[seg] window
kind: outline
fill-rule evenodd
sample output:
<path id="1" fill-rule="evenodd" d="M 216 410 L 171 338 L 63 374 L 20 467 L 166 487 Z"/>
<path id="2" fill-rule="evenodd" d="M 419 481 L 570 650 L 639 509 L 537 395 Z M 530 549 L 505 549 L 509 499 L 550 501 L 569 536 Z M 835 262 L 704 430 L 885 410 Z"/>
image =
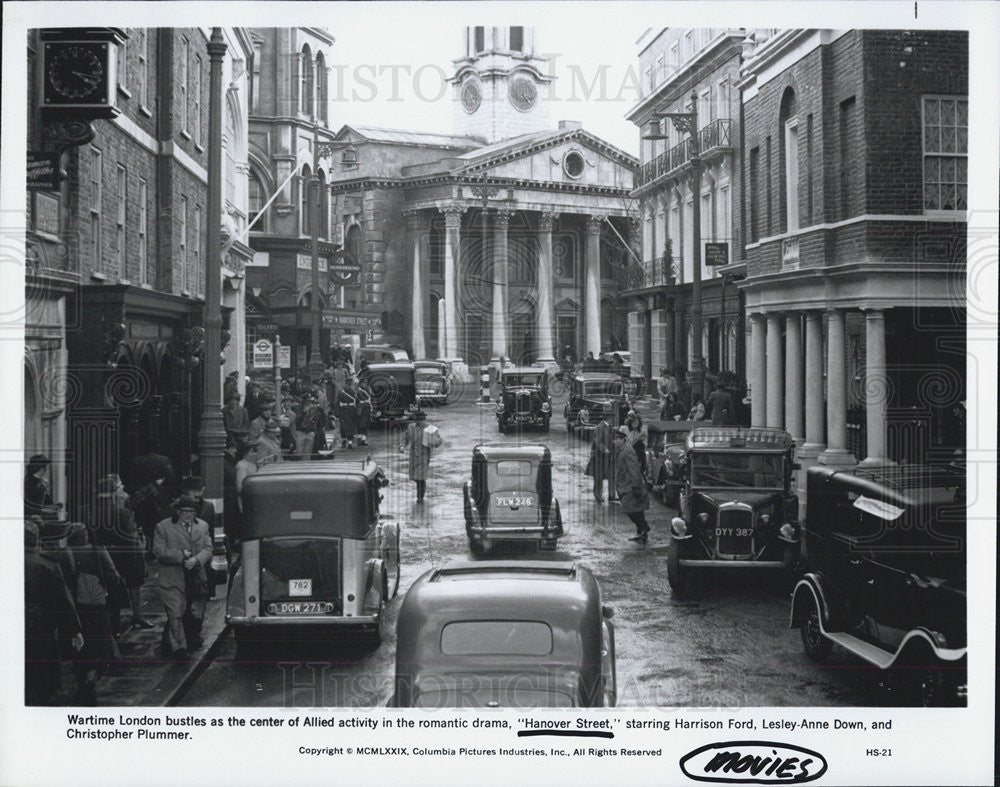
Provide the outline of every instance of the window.
<path id="1" fill-rule="evenodd" d="M 323 170 L 319 169 L 317 173 L 318 182 L 317 186 L 318 192 L 317 197 L 319 222 L 318 227 L 318 237 L 329 238 L 329 195 L 326 182 L 326 176 Z"/>
<path id="2" fill-rule="evenodd" d="M 188 269 L 187 240 L 188 204 L 188 200 L 186 196 L 181 196 L 181 208 L 179 212 L 179 253 L 178 258 L 181 262 L 181 287 L 183 292 L 189 292 L 189 284 L 190 278 Z"/>
<path id="3" fill-rule="evenodd" d="M 138 197 L 139 219 L 137 228 L 138 234 L 138 253 L 139 281 L 140 285 L 148 284 L 148 251 L 147 244 L 148 222 L 148 212 L 147 208 L 148 190 L 147 182 L 139 178 L 138 185 Z"/>
<path id="4" fill-rule="evenodd" d="M 510 28 L 510 47 L 512 51 L 520 52 L 524 51 L 524 28 L 521 26 L 514 26 Z"/>
<path id="5" fill-rule="evenodd" d="M 756 242 L 759 238 L 759 196 L 760 192 L 759 185 L 759 165 L 760 151 L 758 146 L 750 150 L 749 167 L 750 194 L 749 207 L 749 224 L 750 242 Z"/>
<path id="6" fill-rule="evenodd" d="M 693 33 L 692 29 L 685 32 L 684 39 L 685 45 L 684 54 L 685 60 L 692 58 L 695 50 Z"/>
<path id="7" fill-rule="evenodd" d="M 847 219 L 850 215 L 850 180 L 852 169 L 852 154 L 850 140 L 850 132 L 853 121 L 855 102 L 855 97 L 851 97 L 840 104 L 839 127 L 839 219 Z"/>
<path id="8" fill-rule="evenodd" d="M 195 206 L 194 213 L 194 237 L 192 246 L 193 272 L 195 276 L 195 290 L 199 296 L 204 295 L 205 279 L 204 271 L 202 267 L 203 263 L 200 253 L 202 233 L 202 211 L 201 206 Z"/>
<path id="9" fill-rule="evenodd" d="M 813 145 L 813 114 L 808 114 L 806 121 L 806 144 L 807 148 L 806 155 L 807 162 L 806 221 L 807 225 L 812 224 L 813 210 Z"/>
<path id="10" fill-rule="evenodd" d="M 313 63 L 310 48 L 304 44 L 301 55 L 302 67 L 302 110 L 306 115 L 315 116 L 315 77 Z"/>
<path id="11" fill-rule="evenodd" d="M 317 116 L 325 123 L 328 118 L 328 91 L 327 74 L 324 57 L 322 52 L 317 52 L 315 65 L 317 101 Z"/>
<path id="12" fill-rule="evenodd" d="M 655 86 L 654 77 L 652 66 L 647 66 L 644 71 L 644 81 L 651 90 Z"/>
<path id="13" fill-rule="evenodd" d="M 726 119 L 730 118 L 729 99 L 730 93 L 728 80 L 721 80 L 716 87 L 715 116 L 719 118 Z"/>
<path id="14" fill-rule="evenodd" d="M 254 51 L 252 56 L 250 81 L 249 90 L 249 111 L 254 113 L 258 108 L 257 106 L 259 99 L 262 46 L 261 41 L 254 41 Z"/>
<path id="15" fill-rule="evenodd" d="M 481 26 L 474 27 L 474 53 L 479 53 L 485 51 L 485 29 Z"/>
<path id="16" fill-rule="evenodd" d="M 93 270 L 98 272 L 102 271 L 103 261 L 102 257 L 101 218 L 101 211 L 103 195 L 102 151 L 92 146 L 91 151 L 91 171 L 90 175 L 91 181 L 90 195 L 91 227 L 91 259 Z"/>
<path id="17" fill-rule="evenodd" d="M 189 127 L 188 97 L 190 73 L 189 72 L 189 56 L 190 48 L 188 38 L 182 37 L 181 44 L 178 85 L 180 110 L 181 114 L 180 126 L 183 133 L 189 134 Z"/>
<path id="18" fill-rule="evenodd" d="M 786 209 L 786 232 L 796 232 L 799 228 L 799 189 L 798 166 L 798 141 L 797 118 L 792 118 L 785 122 L 785 169 Z"/>
<path id="19" fill-rule="evenodd" d="M 193 75 L 192 95 L 193 105 L 193 138 L 195 143 L 200 145 L 202 138 L 201 130 L 202 122 L 202 58 L 196 55 L 194 64 Z"/>
<path id="20" fill-rule="evenodd" d="M 127 278 L 126 269 L 126 236 L 125 232 L 126 220 L 127 192 L 127 171 L 125 166 L 118 164 L 117 169 L 117 199 L 116 234 L 117 246 L 116 251 L 117 269 L 116 273 L 120 279 Z"/>
<path id="21" fill-rule="evenodd" d="M 675 40 L 670 45 L 670 62 L 669 64 L 672 71 L 676 71 L 678 69 L 680 61 L 679 48 L 679 43 Z"/>
<path id="22" fill-rule="evenodd" d="M 765 205 L 766 215 L 765 232 L 769 234 L 772 228 L 772 163 L 772 141 L 769 135 L 766 140 L 765 179 L 766 177 L 766 201 Z"/>
<path id="23" fill-rule="evenodd" d="M 149 76 L 149 51 L 148 53 L 149 41 L 148 30 L 144 28 L 139 28 L 138 33 L 139 86 L 140 106 L 148 108 L 149 88 L 148 84 Z"/>
<path id="24" fill-rule="evenodd" d="M 719 189 L 717 196 L 715 240 L 720 241 L 730 241 L 732 236 L 730 224 L 730 190 L 729 186 L 724 186 Z"/>
<path id="25" fill-rule="evenodd" d="M 116 82 L 119 88 L 127 91 L 128 41 L 128 33 L 126 30 L 124 41 L 117 46 L 116 69 Z"/>
<path id="26" fill-rule="evenodd" d="M 656 63 L 656 81 L 659 82 L 664 80 L 666 76 L 666 65 L 665 54 L 661 53 L 657 58 Z"/>
<path id="27" fill-rule="evenodd" d="M 698 109 L 698 122 L 700 128 L 709 124 L 714 118 L 712 110 L 711 93 L 711 88 L 705 88 L 699 92 Z"/>
<path id="28" fill-rule="evenodd" d="M 304 164 L 300 181 L 300 226 L 302 235 L 309 235 L 311 231 L 311 217 L 309 193 L 311 186 L 311 168 Z"/>
<path id="29" fill-rule="evenodd" d="M 248 209 L 250 218 L 251 228 L 262 232 L 265 228 L 264 223 L 265 219 L 262 216 L 258 222 L 257 219 L 261 212 L 265 201 L 262 185 L 256 175 L 251 173 L 248 179 Z M 256 220 L 257 224 L 253 224 Z"/>
<path id="30" fill-rule="evenodd" d="M 923 113 L 924 191 L 923 203 L 925 211 L 956 210 L 966 210 L 968 206 L 968 176 L 967 169 L 968 147 L 968 102 L 966 98 L 952 97 L 924 97 L 922 104 Z"/>

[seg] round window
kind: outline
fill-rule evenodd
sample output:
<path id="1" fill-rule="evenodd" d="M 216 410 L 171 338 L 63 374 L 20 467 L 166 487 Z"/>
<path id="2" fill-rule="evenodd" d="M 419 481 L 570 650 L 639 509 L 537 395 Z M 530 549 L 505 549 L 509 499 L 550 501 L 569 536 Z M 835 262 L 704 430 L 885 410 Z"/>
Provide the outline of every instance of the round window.
<path id="1" fill-rule="evenodd" d="M 462 103 L 464 108 L 467 113 L 472 114 L 481 106 L 482 97 L 481 87 L 477 81 L 470 81 L 465 84 L 462 89 L 461 96 Z"/>
<path id="2" fill-rule="evenodd" d="M 564 170 L 568 176 L 575 179 L 582 176 L 584 169 L 584 161 L 582 155 L 574 150 L 565 155 L 563 162 Z"/>
<path id="3" fill-rule="evenodd" d="M 524 77 L 514 79 L 510 84 L 509 89 L 509 97 L 511 102 L 515 108 L 521 111 L 528 111 L 534 107 L 537 97 L 537 89 L 533 81 Z"/>

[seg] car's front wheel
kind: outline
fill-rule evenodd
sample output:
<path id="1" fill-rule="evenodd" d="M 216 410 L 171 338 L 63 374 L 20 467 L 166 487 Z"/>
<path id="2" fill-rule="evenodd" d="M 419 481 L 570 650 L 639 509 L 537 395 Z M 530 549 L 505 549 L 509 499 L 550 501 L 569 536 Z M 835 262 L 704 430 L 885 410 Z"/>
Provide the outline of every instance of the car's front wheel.
<path id="1" fill-rule="evenodd" d="M 689 578 L 689 569 L 680 565 L 679 558 L 680 549 L 677 541 L 671 538 L 667 551 L 667 568 L 668 582 L 674 594 L 678 596 L 683 596 L 686 591 Z"/>
<path id="2" fill-rule="evenodd" d="M 821 629 L 820 614 L 817 601 L 813 600 L 808 614 L 800 627 L 800 633 L 805 653 L 812 661 L 824 662 L 832 650 L 832 642 L 824 636 Z"/>

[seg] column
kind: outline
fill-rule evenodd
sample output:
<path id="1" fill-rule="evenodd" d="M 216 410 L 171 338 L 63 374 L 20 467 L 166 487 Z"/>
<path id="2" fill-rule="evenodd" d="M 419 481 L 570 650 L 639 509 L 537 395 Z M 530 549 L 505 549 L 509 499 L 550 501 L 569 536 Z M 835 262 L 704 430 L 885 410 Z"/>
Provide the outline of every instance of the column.
<path id="1" fill-rule="evenodd" d="M 405 214 L 407 218 L 412 250 L 412 283 L 411 302 L 412 306 L 411 333 L 411 345 L 414 359 L 426 357 L 423 307 L 425 296 L 422 273 L 423 258 L 422 247 L 427 225 L 424 215 L 418 211 L 410 211 Z"/>
<path id="2" fill-rule="evenodd" d="M 869 467 L 893 464 L 886 455 L 887 423 L 886 425 L 887 405 L 890 388 L 886 367 L 885 326 L 884 311 L 880 309 L 866 309 L 865 313 L 866 323 L 866 367 L 865 386 L 867 433 L 866 457 L 861 464 Z"/>
<path id="3" fill-rule="evenodd" d="M 845 345 L 845 319 L 843 310 L 832 309 L 828 311 L 827 346 L 827 449 L 819 456 L 819 462 L 826 465 L 853 467 L 856 459 L 846 450 L 846 372 Z"/>
<path id="4" fill-rule="evenodd" d="M 751 425 L 757 427 L 764 426 L 766 422 L 767 380 L 765 373 L 766 361 L 765 338 L 765 316 L 761 314 L 750 314 L 751 328 L 751 366 L 748 371 L 751 391 Z"/>
<path id="5" fill-rule="evenodd" d="M 492 346 L 491 353 L 493 357 L 505 356 L 510 358 L 514 348 L 510 346 L 507 322 L 508 314 L 507 302 L 508 284 L 508 245 L 507 232 L 512 211 L 500 209 L 496 213 L 496 220 L 494 227 L 492 270 Z"/>
<path id="6" fill-rule="evenodd" d="M 600 234 L 605 217 L 601 215 L 593 215 L 588 217 L 586 229 L 584 301 L 586 341 L 584 351 L 593 353 L 595 357 L 599 357 L 601 350 L 600 306 L 601 290 L 600 263 Z"/>
<path id="7" fill-rule="evenodd" d="M 805 314 L 806 344 L 805 397 L 805 413 L 806 417 L 805 440 L 801 450 L 802 455 L 810 455 L 814 460 L 824 449 L 824 415 L 822 337 L 822 314 L 818 311 L 810 311 Z"/>
<path id="8" fill-rule="evenodd" d="M 550 212 L 542 212 L 539 222 L 539 251 L 537 288 L 538 292 L 537 330 L 538 334 L 538 350 L 537 363 L 546 366 L 555 366 L 553 327 L 553 256 L 552 231 L 559 214 Z"/>
<path id="9" fill-rule="evenodd" d="M 803 439 L 803 385 L 801 321 L 799 312 L 786 313 L 785 330 L 785 428 L 800 445 Z"/>
<path id="10" fill-rule="evenodd" d="M 766 425 L 769 427 L 784 428 L 784 386 L 782 356 L 781 327 L 781 315 L 775 312 L 767 313 L 766 352 L 766 375 L 767 379 L 766 388 L 767 392 L 766 401 Z"/>
<path id="11" fill-rule="evenodd" d="M 464 208 L 457 206 L 449 206 L 441 210 L 445 216 L 444 282 L 445 286 L 444 303 L 445 320 L 444 331 L 443 358 L 459 358 L 457 327 L 458 323 L 457 282 L 457 258 L 460 248 L 460 240 L 461 218 Z"/>

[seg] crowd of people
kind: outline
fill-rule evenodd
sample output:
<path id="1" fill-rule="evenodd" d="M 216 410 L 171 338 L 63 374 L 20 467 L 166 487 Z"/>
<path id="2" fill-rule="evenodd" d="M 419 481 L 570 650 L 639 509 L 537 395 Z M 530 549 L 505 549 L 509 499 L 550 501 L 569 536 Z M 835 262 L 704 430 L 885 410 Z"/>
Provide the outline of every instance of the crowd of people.
<path id="1" fill-rule="evenodd" d="M 713 389 L 707 398 L 698 393 L 692 391 L 687 376 L 669 368 L 662 368 L 660 376 L 657 381 L 657 389 L 660 399 L 660 420 L 682 420 L 701 421 L 706 420 L 717 426 L 732 426 L 738 423 L 738 406 L 730 390 L 731 382 L 722 375 L 707 378 Z"/>

